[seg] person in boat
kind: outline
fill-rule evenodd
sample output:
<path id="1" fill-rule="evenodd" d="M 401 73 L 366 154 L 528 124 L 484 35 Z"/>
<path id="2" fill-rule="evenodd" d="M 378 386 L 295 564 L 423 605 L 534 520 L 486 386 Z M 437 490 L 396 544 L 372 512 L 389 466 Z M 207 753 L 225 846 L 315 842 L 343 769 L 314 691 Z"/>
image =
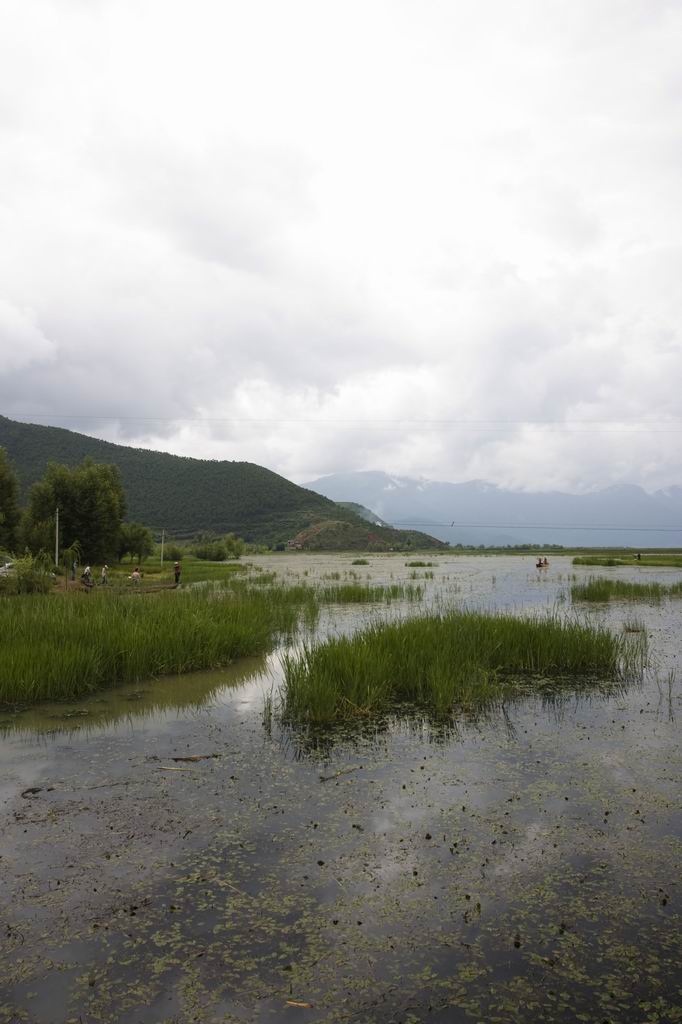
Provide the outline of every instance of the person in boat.
<path id="1" fill-rule="evenodd" d="M 550 564 L 549 563 L 547 557 L 545 556 L 542 561 L 543 566 L 546 567 Z"/>

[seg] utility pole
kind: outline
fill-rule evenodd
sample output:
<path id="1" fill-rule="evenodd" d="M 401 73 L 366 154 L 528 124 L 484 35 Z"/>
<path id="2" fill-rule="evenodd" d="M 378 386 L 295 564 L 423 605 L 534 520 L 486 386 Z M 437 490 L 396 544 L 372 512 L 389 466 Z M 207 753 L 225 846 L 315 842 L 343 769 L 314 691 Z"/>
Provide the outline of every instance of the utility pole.
<path id="1" fill-rule="evenodd" d="M 59 509 L 57 505 L 56 510 L 55 537 L 55 566 L 59 568 Z"/>
<path id="2" fill-rule="evenodd" d="M 163 565 L 164 545 L 165 533 L 165 529 L 162 529 L 161 546 L 161 551 L 160 560 L 161 568 Z"/>

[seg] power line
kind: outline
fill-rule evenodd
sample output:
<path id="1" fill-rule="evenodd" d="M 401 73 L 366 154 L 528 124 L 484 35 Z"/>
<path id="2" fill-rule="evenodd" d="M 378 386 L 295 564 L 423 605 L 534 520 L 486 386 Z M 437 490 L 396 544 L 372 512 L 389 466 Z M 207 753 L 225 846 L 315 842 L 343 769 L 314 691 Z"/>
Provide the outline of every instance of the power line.
<path id="1" fill-rule="evenodd" d="M 407 526 L 460 528 L 504 529 L 520 530 L 524 529 L 547 530 L 614 531 L 654 532 L 669 532 L 682 533 L 682 527 L 631 526 L 601 525 L 581 525 L 527 524 L 522 523 L 506 524 L 444 522 L 422 521 L 410 521 L 403 520 L 392 525 L 396 528 L 401 528 Z"/>

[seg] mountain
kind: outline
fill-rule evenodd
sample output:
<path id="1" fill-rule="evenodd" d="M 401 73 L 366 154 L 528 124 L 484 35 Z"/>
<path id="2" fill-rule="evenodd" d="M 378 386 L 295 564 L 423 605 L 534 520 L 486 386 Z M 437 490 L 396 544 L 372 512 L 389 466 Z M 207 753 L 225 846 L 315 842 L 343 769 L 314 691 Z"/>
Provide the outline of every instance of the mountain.
<path id="1" fill-rule="evenodd" d="M 74 466 L 89 456 L 96 462 L 116 465 L 120 470 L 127 498 L 129 520 L 143 522 L 157 532 L 164 528 L 170 535 L 180 538 L 193 536 L 200 532 L 234 533 L 250 542 L 272 544 L 286 542 L 313 525 L 323 521 L 349 525 L 354 529 L 346 534 L 352 548 L 372 547 L 379 549 L 441 546 L 439 542 L 418 532 L 369 527 L 366 520 L 317 493 L 298 486 L 266 468 L 251 463 L 194 459 L 114 444 L 61 428 L 22 423 L 0 416 L 0 446 L 5 448 L 16 469 L 25 497 L 31 484 L 41 478 L 49 461 Z"/>
<path id="2" fill-rule="evenodd" d="M 383 520 L 375 513 L 371 510 L 355 502 L 339 501 L 337 504 L 356 514 L 366 521 L 371 523 L 376 526 L 380 526 L 389 527 L 390 525 Z"/>
<path id="3" fill-rule="evenodd" d="M 561 544 L 568 546 L 609 546 L 662 547 L 682 545 L 682 487 L 674 486 L 651 494 L 635 485 L 620 485 L 581 495 L 553 491 L 527 492 L 509 490 L 478 480 L 459 483 L 440 482 L 389 475 L 381 471 L 329 475 L 311 482 L 305 486 L 336 501 L 355 502 L 376 510 L 379 516 L 397 526 L 422 529 L 452 544 L 497 545 L 532 543 Z"/>

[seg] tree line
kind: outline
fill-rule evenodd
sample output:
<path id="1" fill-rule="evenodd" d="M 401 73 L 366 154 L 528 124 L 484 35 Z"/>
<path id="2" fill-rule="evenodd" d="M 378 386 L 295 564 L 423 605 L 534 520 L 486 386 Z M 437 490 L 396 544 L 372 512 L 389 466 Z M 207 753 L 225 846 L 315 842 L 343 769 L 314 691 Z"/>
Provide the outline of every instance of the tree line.
<path id="1" fill-rule="evenodd" d="M 33 554 L 54 551 L 57 508 L 59 512 L 59 549 L 80 552 L 81 560 L 93 563 L 121 560 L 127 554 L 141 561 L 153 552 L 154 540 L 151 531 L 142 524 L 125 522 L 127 507 L 120 472 L 115 465 L 95 463 L 90 457 L 74 468 L 50 462 L 43 477 L 31 487 L 25 507 L 20 507 L 18 478 L 4 449 L 0 448 L 0 551 L 14 552 L 27 550 Z"/>

